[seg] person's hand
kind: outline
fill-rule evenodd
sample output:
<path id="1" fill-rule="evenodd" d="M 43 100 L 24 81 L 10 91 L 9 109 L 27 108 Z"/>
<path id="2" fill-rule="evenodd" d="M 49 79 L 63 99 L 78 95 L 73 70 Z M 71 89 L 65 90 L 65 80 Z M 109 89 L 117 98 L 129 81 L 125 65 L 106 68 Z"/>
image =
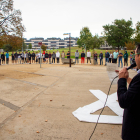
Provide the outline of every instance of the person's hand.
<path id="1" fill-rule="evenodd" d="M 119 79 L 122 78 L 128 79 L 129 75 L 129 74 L 126 67 L 123 68 L 123 69 L 119 71 Z"/>

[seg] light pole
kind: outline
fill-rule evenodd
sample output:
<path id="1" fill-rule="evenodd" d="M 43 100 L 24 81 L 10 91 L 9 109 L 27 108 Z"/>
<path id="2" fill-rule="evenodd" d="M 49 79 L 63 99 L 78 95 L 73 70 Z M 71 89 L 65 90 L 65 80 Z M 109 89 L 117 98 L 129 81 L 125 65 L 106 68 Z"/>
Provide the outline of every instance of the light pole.
<path id="1" fill-rule="evenodd" d="M 69 51 L 70 55 L 69 62 L 69 67 L 71 67 L 71 33 L 65 33 L 62 35 L 69 35 Z"/>

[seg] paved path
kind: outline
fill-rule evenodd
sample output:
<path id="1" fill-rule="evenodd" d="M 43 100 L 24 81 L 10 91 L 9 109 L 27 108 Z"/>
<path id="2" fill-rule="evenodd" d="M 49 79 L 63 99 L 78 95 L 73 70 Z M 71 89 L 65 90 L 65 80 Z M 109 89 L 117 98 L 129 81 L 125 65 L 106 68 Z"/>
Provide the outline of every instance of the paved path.
<path id="1" fill-rule="evenodd" d="M 90 135 L 94 129 L 95 123 L 91 123 L 79 122 L 72 114 L 77 108 L 82 107 L 91 103 L 98 100 L 97 98 L 92 95 L 89 91 L 89 89 L 97 89 L 101 90 L 107 94 L 110 83 L 107 72 L 105 66 L 81 65 L 73 65 L 70 69 L 68 65 L 46 65 L 44 64 L 40 70 L 39 65 L 8 65 L 0 67 L 1 71 L 0 76 L 0 134 L 0 140 L 88 140 Z M 121 140 L 121 125 L 99 124 L 92 139 L 97 140 Z M 106 115 L 115 115 L 107 106 L 102 114 Z M 118 85 L 113 85 L 110 93 L 115 93 Z M 131 70 L 129 75 L 132 77 L 137 73 Z M 99 114 L 100 112 L 99 110 L 94 114 Z"/>

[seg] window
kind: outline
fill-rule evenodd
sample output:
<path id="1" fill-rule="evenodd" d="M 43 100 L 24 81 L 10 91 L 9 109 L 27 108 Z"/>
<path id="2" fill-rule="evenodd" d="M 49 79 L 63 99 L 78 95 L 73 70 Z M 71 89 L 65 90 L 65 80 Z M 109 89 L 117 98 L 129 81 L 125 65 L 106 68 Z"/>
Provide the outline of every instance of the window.
<path id="1" fill-rule="evenodd" d="M 59 48 L 64 48 L 64 46 L 59 46 Z"/>
<path id="2" fill-rule="evenodd" d="M 65 43 L 59 43 L 59 45 L 65 45 Z"/>
<path id="3" fill-rule="evenodd" d="M 51 45 L 51 47 L 56 47 L 56 45 Z"/>
<path id="4" fill-rule="evenodd" d="M 67 43 L 70 43 L 69 42 L 68 40 Z M 70 42 L 71 43 L 73 43 L 73 41 Z"/>

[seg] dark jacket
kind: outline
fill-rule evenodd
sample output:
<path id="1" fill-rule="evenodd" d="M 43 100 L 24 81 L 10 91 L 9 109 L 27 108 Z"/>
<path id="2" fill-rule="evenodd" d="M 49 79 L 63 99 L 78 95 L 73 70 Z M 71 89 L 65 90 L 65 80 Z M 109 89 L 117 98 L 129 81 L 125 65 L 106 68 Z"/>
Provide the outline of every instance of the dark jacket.
<path id="1" fill-rule="evenodd" d="M 124 53 L 124 59 L 128 59 L 128 54 L 126 50 L 125 52 L 127 53 Z"/>
<path id="2" fill-rule="evenodd" d="M 32 53 L 31 57 L 32 56 L 34 59 L 35 57 L 35 53 Z"/>
<path id="3" fill-rule="evenodd" d="M 125 140 L 140 140 L 140 110 L 139 112 L 140 106 L 140 73 L 133 78 L 127 90 L 126 79 L 124 78 L 120 78 L 118 81 L 118 88 L 117 92 L 118 96 L 118 100 L 121 108 L 124 108 L 123 120 L 122 131 L 122 139 Z"/>
<path id="4" fill-rule="evenodd" d="M 45 58 L 48 58 L 49 57 L 48 53 L 45 53 Z"/>
<path id="5" fill-rule="evenodd" d="M 49 54 L 49 58 L 51 58 L 51 54 Z"/>
<path id="6" fill-rule="evenodd" d="M 94 59 L 97 59 L 98 55 L 96 52 L 94 55 Z"/>
<path id="7" fill-rule="evenodd" d="M 100 53 L 99 56 L 100 59 L 103 59 L 103 53 Z"/>
<path id="8" fill-rule="evenodd" d="M 1 59 L 5 60 L 5 54 L 1 54 Z"/>
<path id="9" fill-rule="evenodd" d="M 105 52 L 105 57 L 108 58 L 109 58 L 110 55 L 108 51 L 106 54 Z"/>
<path id="10" fill-rule="evenodd" d="M 81 53 L 81 57 L 85 57 L 85 53 Z"/>

